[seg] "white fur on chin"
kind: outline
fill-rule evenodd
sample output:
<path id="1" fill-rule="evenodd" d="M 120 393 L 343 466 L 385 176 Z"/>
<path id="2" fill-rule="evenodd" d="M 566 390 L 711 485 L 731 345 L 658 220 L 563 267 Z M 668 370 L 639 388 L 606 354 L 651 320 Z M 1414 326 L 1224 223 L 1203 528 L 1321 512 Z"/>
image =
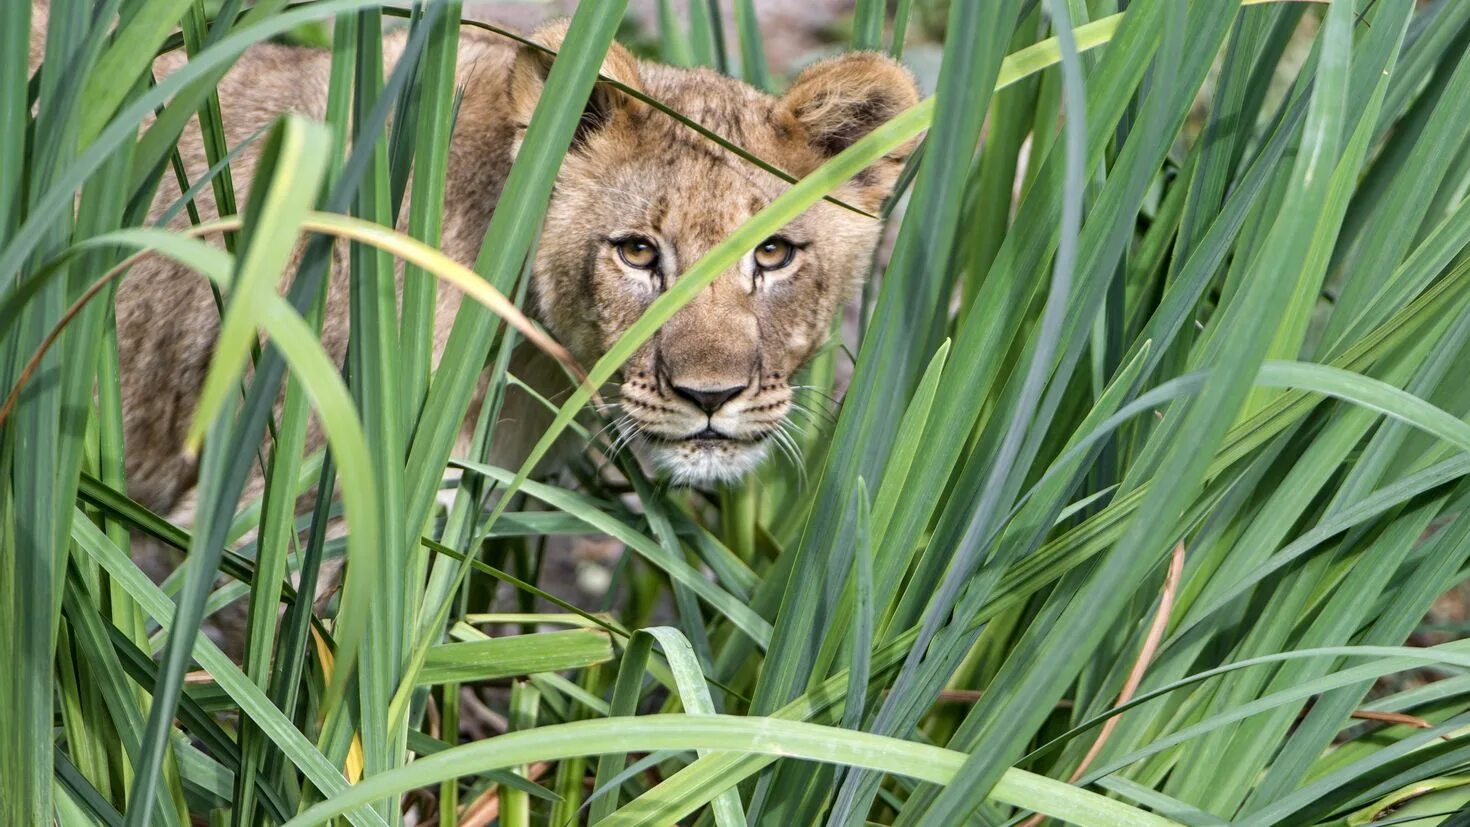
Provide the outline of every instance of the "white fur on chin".
<path id="1" fill-rule="evenodd" d="M 671 445 L 649 446 L 647 453 L 657 467 L 669 473 L 674 484 L 700 487 L 736 482 L 758 466 L 767 454 L 766 443 L 708 442 L 690 442 Z"/>

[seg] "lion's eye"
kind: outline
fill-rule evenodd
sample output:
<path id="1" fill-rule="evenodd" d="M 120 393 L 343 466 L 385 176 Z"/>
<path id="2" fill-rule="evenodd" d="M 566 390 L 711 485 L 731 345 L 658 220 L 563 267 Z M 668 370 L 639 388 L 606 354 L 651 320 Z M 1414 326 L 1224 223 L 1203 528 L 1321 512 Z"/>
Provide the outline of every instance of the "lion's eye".
<path id="1" fill-rule="evenodd" d="M 625 264 L 636 269 L 649 270 L 655 269 L 659 260 L 658 248 L 652 240 L 641 236 L 630 236 L 613 241 L 620 259 Z"/>
<path id="2" fill-rule="evenodd" d="M 753 255 L 756 266 L 763 271 L 778 270 L 790 264 L 795 254 L 795 246 L 787 240 L 778 236 L 774 236 L 765 240 L 755 248 Z"/>

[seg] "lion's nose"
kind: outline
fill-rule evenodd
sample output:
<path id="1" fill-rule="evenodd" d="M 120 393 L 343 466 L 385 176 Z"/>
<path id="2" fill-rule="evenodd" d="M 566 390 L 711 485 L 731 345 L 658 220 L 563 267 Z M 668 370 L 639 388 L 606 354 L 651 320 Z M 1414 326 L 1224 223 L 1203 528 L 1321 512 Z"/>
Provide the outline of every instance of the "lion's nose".
<path id="1" fill-rule="evenodd" d="M 745 391 L 748 385 L 733 386 L 717 389 L 698 389 L 685 386 L 673 385 L 672 389 L 679 396 L 691 402 L 707 414 L 713 414 L 728 401 Z"/>

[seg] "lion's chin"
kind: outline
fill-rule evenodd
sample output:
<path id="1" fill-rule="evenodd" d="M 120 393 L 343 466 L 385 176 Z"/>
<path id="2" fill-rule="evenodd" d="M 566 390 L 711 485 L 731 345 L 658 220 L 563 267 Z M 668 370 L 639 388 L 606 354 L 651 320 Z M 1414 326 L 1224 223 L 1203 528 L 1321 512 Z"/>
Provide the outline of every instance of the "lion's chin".
<path id="1" fill-rule="evenodd" d="M 708 487 L 736 482 L 756 468 L 767 454 L 767 442 L 745 442 L 730 440 L 690 439 L 678 442 L 647 445 L 646 453 L 656 466 L 669 474 L 673 484 L 699 487 Z"/>

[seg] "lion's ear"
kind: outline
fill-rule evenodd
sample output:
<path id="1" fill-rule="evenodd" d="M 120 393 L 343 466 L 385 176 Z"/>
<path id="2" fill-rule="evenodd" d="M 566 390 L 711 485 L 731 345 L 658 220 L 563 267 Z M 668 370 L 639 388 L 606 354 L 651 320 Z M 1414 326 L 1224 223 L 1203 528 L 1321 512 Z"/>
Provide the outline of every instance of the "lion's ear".
<path id="1" fill-rule="evenodd" d="M 552 54 L 534 47 L 523 45 L 518 49 L 510 81 L 510 103 L 516 122 L 524 127 L 529 121 L 542 92 L 554 58 Z M 599 81 L 593 89 L 574 138 L 573 147 L 581 145 L 590 133 L 611 123 L 619 113 L 638 105 L 637 101 L 606 82 Z M 613 43 L 598 74 L 641 92 L 642 88 L 636 59 L 620 45 Z M 543 26 L 528 38 L 554 52 L 559 52 L 569 26 L 568 21 L 556 21 Z"/>
<path id="2" fill-rule="evenodd" d="M 802 128 L 808 141 L 821 156 L 829 157 L 847 148 L 879 126 L 918 102 L 919 92 L 913 77 L 901 64 L 878 53 L 854 52 L 816 63 L 801 72 L 782 100 L 787 111 Z M 897 151 L 900 161 L 912 148 L 911 142 Z"/>

